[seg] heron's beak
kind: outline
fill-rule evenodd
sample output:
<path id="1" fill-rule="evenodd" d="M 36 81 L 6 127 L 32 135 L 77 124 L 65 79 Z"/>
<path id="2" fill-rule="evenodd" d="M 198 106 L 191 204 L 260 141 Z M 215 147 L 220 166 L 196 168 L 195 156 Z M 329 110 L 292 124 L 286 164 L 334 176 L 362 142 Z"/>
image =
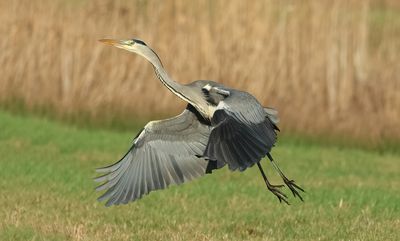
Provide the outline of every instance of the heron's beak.
<path id="1" fill-rule="evenodd" d="M 118 41 L 119 40 L 109 39 L 100 39 L 99 41 L 106 44 L 111 45 L 113 45 L 117 43 Z"/>
<path id="2" fill-rule="evenodd" d="M 129 45 L 125 42 L 127 41 L 122 40 L 108 39 L 100 39 L 99 41 L 105 44 L 113 46 L 120 48 L 126 49 L 127 45 Z"/>
<path id="3" fill-rule="evenodd" d="M 105 44 L 114 46 L 116 45 L 123 44 L 122 41 L 113 39 L 100 39 L 99 41 Z"/>

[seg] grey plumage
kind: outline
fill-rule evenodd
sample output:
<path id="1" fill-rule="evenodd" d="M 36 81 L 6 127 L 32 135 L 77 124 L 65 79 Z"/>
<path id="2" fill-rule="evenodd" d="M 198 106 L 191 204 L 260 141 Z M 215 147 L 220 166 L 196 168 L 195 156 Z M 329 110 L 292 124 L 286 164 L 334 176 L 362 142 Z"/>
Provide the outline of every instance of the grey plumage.
<path id="1" fill-rule="evenodd" d="M 157 54 L 142 41 L 134 39 L 128 40 L 112 40 L 106 39 L 102 42 L 139 54 L 148 60 L 153 66 L 157 77 L 168 89 L 188 103 L 187 108 L 179 115 L 169 119 L 149 122 L 136 137 L 132 146 L 122 159 L 111 165 L 96 170 L 104 174 L 94 180 L 102 184 L 95 189 L 99 191 L 107 190 L 99 197 L 99 201 L 106 201 L 106 206 L 124 204 L 138 199 L 152 191 L 165 188 L 173 184 L 180 184 L 211 172 L 226 165 L 233 171 L 238 170 L 243 171 L 257 163 L 269 190 L 275 194 L 280 200 L 287 203 L 286 196 L 277 189 L 281 186 L 275 186 L 269 183 L 260 165 L 261 159 L 267 155 L 294 195 L 301 198 L 296 189 L 302 190 L 294 181 L 287 179 L 273 160 L 270 152 L 277 139 L 278 121 L 277 111 L 270 108 L 265 108 L 249 93 L 229 88 L 215 82 L 206 80 L 199 80 L 183 86 L 170 78 L 163 67 Z"/>
<path id="2" fill-rule="evenodd" d="M 223 100 L 223 105 L 214 112 L 211 122 L 213 128 L 204 155 L 208 159 L 227 163 L 230 169 L 243 171 L 247 168 L 252 166 L 263 158 L 269 152 L 276 141 L 276 130 L 260 103 L 252 96 L 245 92 L 229 89 L 230 95 Z"/>
<path id="3" fill-rule="evenodd" d="M 99 201 L 108 200 L 107 205 L 126 203 L 139 198 L 151 191 L 165 188 L 172 184 L 180 184 L 205 174 L 207 162 L 204 158 L 196 157 L 203 154 L 211 128 L 201 123 L 193 112 L 193 108 L 188 108 L 181 114 L 173 118 L 165 120 L 151 122 L 147 124 L 138 137 L 134 139 L 134 144 L 122 159 L 118 162 L 110 166 L 97 169 L 97 171 L 106 174 L 95 179 L 98 182 L 106 182 L 95 189 L 98 191 L 107 190 L 99 199 Z"/>

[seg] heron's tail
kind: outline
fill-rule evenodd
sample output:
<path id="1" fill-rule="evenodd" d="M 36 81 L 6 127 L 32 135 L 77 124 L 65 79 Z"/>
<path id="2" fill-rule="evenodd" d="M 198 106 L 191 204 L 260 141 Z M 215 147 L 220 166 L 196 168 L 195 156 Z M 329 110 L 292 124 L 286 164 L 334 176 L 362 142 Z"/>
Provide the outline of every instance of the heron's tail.
<path id="1" fill-rule="evenodd" d="M 264 112 L 265 110 L 266 115 L 271 121 L 273 124 L 277 125 L 279 122 L 278 111 L 275 109 L 267 107 L 264 107 Z"/>

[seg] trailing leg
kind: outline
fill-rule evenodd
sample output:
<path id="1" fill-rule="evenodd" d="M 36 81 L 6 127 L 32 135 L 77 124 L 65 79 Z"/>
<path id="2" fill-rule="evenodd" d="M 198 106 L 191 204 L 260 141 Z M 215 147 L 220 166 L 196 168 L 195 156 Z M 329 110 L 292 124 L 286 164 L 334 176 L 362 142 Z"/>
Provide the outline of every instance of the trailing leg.
<path id="1" fill-rule="evenodd" d="M 259 161 L 257 164 L 264 180 L 267 186 L 268 190 L 272 192 L 279 200 L 281 203 L 282 201 L 284 202 L 289 205 L 290 205 L 287 200 L 287 196 L 282 192 L 278 189 L 280 188 L 284 186 L 285 185 L 272 185 L 268 180 L 264 172 L 260 163 Z"/>
<path id="2" fill-rule="evenodd" d="M 291 191 L 293 193 L 294 197 L 299 197 L 301 201 L 304 201 L 300 194 L 299 194 L 298 190 L 305 192 L 304 189 L 303 189 L 296 184 L 294 180 L 289 180 L 283 173 L 278 166 L 274 161 L 270 153 L 267 154 L 267 155 L 270 160 L 272 164 L 283 180 L 284 182 Z"/>

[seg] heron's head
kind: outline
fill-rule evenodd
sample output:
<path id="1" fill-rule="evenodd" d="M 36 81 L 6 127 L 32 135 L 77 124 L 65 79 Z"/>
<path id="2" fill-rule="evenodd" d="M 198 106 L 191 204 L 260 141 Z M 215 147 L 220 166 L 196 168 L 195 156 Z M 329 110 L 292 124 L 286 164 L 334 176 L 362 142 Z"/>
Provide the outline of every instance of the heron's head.
<path id="1" fill-rule="evenodd" d="M 135 53 L 140 55 L 144 57 L 150 61 L 151 62 L 155 60 L 157 60 L 161 63 L 161 62 L 159 58 L 155 52 L 150 48 L 141 40 L 135 39 L 122 40 L 110 39 L 100 39 L 99 41 L 103 43 Z"/>
<path id="2" fill-rule="evenodd" d="M 99 41 L 108 45 L 114 46 L 118 48 L 124 49 L 129 51 L 132 52 L 138 53 L 139 52 L 144 48 L 148 48 L 146 44 L 142 41 L 137 39 L 119 40 L 113 39 L 100 39 Z"/>

